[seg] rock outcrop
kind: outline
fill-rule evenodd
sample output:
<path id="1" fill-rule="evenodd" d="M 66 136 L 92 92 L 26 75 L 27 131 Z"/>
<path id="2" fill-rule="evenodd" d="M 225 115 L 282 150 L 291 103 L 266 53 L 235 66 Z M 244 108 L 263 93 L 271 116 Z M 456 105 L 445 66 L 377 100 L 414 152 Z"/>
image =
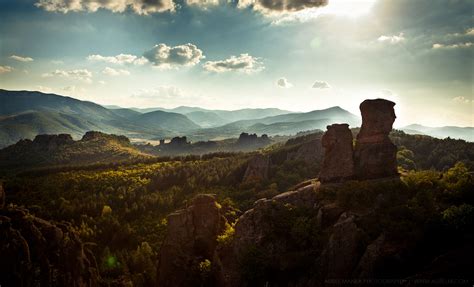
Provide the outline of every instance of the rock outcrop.
<path id="1" fill-rule="evenodd" d="M 398 174 L 397 169 L 397 162 L 396 158 L 397 148 L 390 140 L 389 135 L 392 129 L 392 125 L 396 118 L 394 110 L 395 103 L 382 99 L 377 99 L 373 100 L 366 100 L 360 104 L 360 108 L 362 116 L 362 125 L 359 133 L 357 137 L 354 154 L 355 166 L 355 172 L 358 179 L 369 179 L 395 176 Z"/>
<path id="2" fill-rule="evenodd" d="M 63 224 L 55 224 L 31 215 L 27 210 L 15 207 L 9 207 L 0 211 L 0 285 L 5 286 L 98 286 L 100 279 L 96 262 L 91 252 L 85 248 L 77 235 L 70 226 Z"/>
<path id="3" fill-rule="evenodd" d="M 243 182 L 248 183 L 248 182 L 252 182 L 264 180 L 268 178 L 268 176 L 270 165 L 270 157 L 266 155 L 258 154 L 250 160 L 249 161 L 243 178 Z"/>
<path id="4" fill-rule="evenodd" d="M 168 223 L 166 236 L 160 251 L 158 269 L 158 285 L 166 287 L 195 286 L 196 282 L 200 282 L 199 265 L 207 260 L 212 263 L 217 244 L 217 237 L 224 231 L 226 224 L 226 220 L 221 213 L 220 208 L 213 195 L 202 194 L 195 197 L 186 209 L 176 211 L 168 216 Z"/>
<path id="5" fill-rule="evenodd" d="M 353 137 L 348 124 L 335 124 L 327 126 L 327 130 L 322 139 L 322 145 L 325 151 L 323 163 L 319 177 L 321 182 L 337 182 L 343 180 L 352 178 L 354 174 L 353 145 Z"/>
<path id="6" fill-rule="evenodd" d="M 49 151 L 54 150 L 61 146 L 70 144 L 74 143 L 74 141 L 71 136 L 72 135 L 66 134 L 60 134 L 56 135 L 37 135 L 33 141 L 33 145 L 37 148 L 44 150 L 48 150 Z"/>

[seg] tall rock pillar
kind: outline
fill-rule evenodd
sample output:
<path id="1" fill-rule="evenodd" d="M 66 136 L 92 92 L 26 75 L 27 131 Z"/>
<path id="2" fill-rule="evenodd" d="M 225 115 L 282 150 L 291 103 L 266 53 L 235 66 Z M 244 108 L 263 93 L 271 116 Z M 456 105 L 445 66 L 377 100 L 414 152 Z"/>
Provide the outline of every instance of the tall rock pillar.
<path id="1" fill-rule="evenodd" d="M 360 108 L 362 116 L 362 124 L 361 129 L 357 137 L 354 153 L 355 167 L 355 171 L 357 179 L 370 179 L 394 176 L 398 175 L 396 158 L 397 148 L 390 140 L 389 134 L 392 129 L 392 125 L 396 118 L 394 110 L 395 103 L 384 99 L 376 99 L 374 100 L 366 100 L 361 103 Z"/>
<path id="2" fill-rule="evenodd" d="M 349 179 L 353 177 L 354 173 L 353 148 L 353 139 L 351 131 L 348 124 L 335 124 L 327 126 L 327 130 L 322 138 L 322 145 L 324 149 L 324 158 L 319 178 L 321 182 L 337 182 L 345 179 Z"/>

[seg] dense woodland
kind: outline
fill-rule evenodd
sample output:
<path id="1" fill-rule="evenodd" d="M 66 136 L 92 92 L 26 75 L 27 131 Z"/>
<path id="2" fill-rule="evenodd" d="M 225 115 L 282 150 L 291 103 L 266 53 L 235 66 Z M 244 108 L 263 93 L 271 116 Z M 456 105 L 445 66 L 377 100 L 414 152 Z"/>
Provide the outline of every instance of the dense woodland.
<path id="1" fill-rule="evenodd" d="M 184 207 L 193 196 L 200 193 L 216 194 L 228 221 L 232 223 L 244 211 L 252 207 L 254 201 L 260 198 L 268 198 L 290 189 L 300 182 L 317 177 L 320 164 L 319 160 L 308 162 L 301 159 L 294 160 L 288 155 L 305 145 L 319 141 L 321 132 L 302 136 L 252 153 L 220 153 L 201 156 L 155 159 L 144 159 L 127 163 L 53 168 L 24 172 L 3 178 L 8 203 L 24 206 L 33 214 L 51 221 L 65 221 L 71 223 L 75 231 L 93 252 L 98 261 L 103 283 L 133 282 L 135 286 L 149 286 L 156 278 L 157 253 L 166 230 L 166 215 L 179 208 Z M 398 158 L 400 170 L 403 174 L 401 182 L 396 185 L 374 187 L 355 182 L 344 189 L 329 191 L 319 196 L 336 200 L 341 206 L 354 207 L 366 207 L 374 203 L 378 190 L 387 190 L 392 199 L 373 222 L 366 222 L 368 237 L 375 233 L 375 229 L 385 228 L 390 236 L 420 236 L 431 231 L 437 240 L 430 244 L 447 244 L 443 240 L 460 240 L 472 235 L 474 214 L 473 178 L 472 173 L 474 165 L 474 144 L 459 140 L 446 139 L 441 140 L 423 136 L 410 136 L 400 132 L 393 132 L 392 139 L 399 147 Z M 300 247 L 314 252 L 318 247 L 318 235 L 305 229 L 299 230 L 291 228 L 293 215 L 308 223 L 316 215 L 301 213 L 287 215 L 278 232 L 289 228 L 294 239 L 301 243 Z M 257 154 L 269 155 L 270 164 L 268 177 L 258 182 L 242 182 L 249 160 Z M 250 282 L 261 283 L 273 271 L 268 258 L 249 254 L 245 262 Z M 445 232 L 457 235 L 448 239 Z"/>

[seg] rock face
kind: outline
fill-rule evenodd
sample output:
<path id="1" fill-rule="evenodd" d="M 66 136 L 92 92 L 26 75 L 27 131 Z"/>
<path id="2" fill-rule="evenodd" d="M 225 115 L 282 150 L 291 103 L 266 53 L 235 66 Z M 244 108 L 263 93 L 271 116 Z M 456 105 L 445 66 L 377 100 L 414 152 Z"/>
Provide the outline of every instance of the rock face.
<path id="1" fill-rule="evenodd" d="M 55 150 L 57 147 L 65 145 L 74 143 L 73 139 L 72 139 L 71 135 L 67 134 L 60 134 L 56 135 L 37 135 L 33 141 L 33 144 L 37 147 L 41 149 L 48 150 L 48 151 Z"/>
<path id="2" fill-rule="evenodd" d="M 193 286 L 200 281 L 198 271 L 199 265 L 206 260 L 212 261 L 213 259 L 217 244 L 217 236 L 224 231 L 226 224 L 226 220 L 221 214 L 220 208 L 216 202 L 213 195 L 202 194 L 195 197 L 190 205 L 185 209 L 174 212 L 168 216 L 168 224 L 166 237 L 160 251 L 158 269 L 158 286 L 171 286 L 175 287 L 184 286 Z"/>
<path id="3" fill-rule="evenodd" d="M 348 124 L 335 124 L 327 126 L 327 130 L 322 139 L 322 145 L 325 151 L 323 163 L 319 177 L 321 182 L 335 182 L 354 177 L 353 142 L 352 134 L 349 128 Z"/>
<path id="4" fill-rule="evenodd" d="M 393 176 L 397 175 L 397 163 L 396 159 L 397 147 L 393 144 L 389 138 L 389 134 L 392 129 L 393 122 L 396 118 L 394 108 L 395 103 L 382 99 L 377 99 L 373 100 L 366 100 L 360 104 L 360 108 L 362 116 L 362 124 L 361 129 L 358 135 L 354 153 L 355 165 L 355 172 L 358 179 L 369 179 Z"/>
<path id="5" fill-rule="evenodd" d="M 264 180 L 268 178 L 268 176 L 270 165 L 270 157 L 268 156 L 259 154 L 251 159 L 249 162 L 243 178 L 243 182 L 251 182 Z"/>
<path id="6" fill-rule="evenodd" d="M 97 264 L 91 252 L 85 248 L 78 236 L 68 225 L 52 223 L 29 214 L 27 210 L 14 207 L 0 209 L 0 285 L 5 286 L 99 286 L 99 279 Z"/>
<path id="7" fill-rule="evenodd" d="M 357 266 L 362 250 L 360 249 L 362 234 L 361 229 L 356 225 L 355 220 L 356 216 L 344 212 L 339 218 L 337 222 L 333 227 L 333 231 L 330 237 L 326 247 L 321 256 L 322 268 L 326 269 L 326 279 L 343 278 L 351 278 L 352 270 Z"/>

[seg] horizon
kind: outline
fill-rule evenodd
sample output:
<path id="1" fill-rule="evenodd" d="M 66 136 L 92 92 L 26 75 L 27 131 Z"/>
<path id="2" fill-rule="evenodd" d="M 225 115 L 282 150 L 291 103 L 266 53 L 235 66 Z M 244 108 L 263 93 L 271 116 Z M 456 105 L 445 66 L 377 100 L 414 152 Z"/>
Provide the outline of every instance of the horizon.
<path id="1" fill-rule="evenodd" d="M 159 107 L 199 106 L 208 109 L 233 110 L 249 108 L 275 108 L 292 111 L 305 112 L 338 106 L 357 115 L 360 101 L 371 98 L 383 98 L 394 101 L 397 116 L 396 127 L 416 123 L 426 126 L 474 126 L 474 101 L 472 92 L 474 37 L 471 15 L 474 3 L 470 1 L 445 2 L 441 1 L 333 0 L 302 3 L 293 7 L 267 6 L 260 1 L 222 4 L 218 1 L 172 1 L 149 4 L 119 1 L 81 1 L 23 0 L 0 4 L 0 14 L 5 21 L 0 30 L 2 40 L 0 58 L 0 88 L 12 90 L 35 90 L 62 95 L 103 105 L 144 108 Z"/>

